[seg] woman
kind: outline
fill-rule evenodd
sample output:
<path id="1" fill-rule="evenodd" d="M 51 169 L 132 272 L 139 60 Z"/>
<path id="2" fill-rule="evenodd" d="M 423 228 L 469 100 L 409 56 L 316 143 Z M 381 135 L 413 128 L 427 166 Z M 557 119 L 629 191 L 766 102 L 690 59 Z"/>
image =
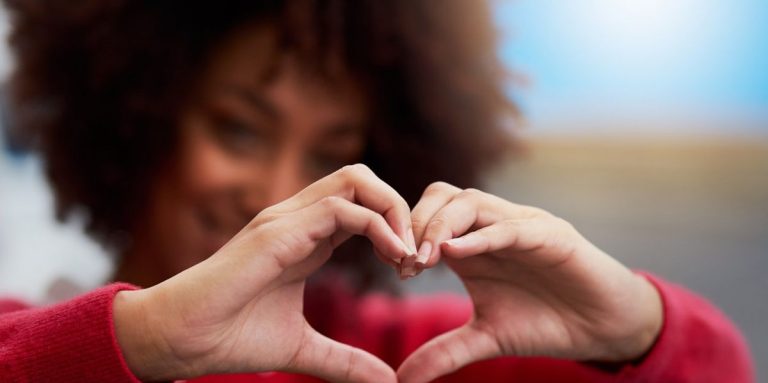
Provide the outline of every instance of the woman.
<path id="1" fill-rule="evenodd" d="M 116 283 L 56 306 L 32 310 L 7 302 L 0 320 L 0 378 L 12 381 L 150 381 L 199 378 L 203 381 L 309 381 L 308 375 L 334 381 L 424 382 L 443 376 L 446 381 L 566 380 L 571 381 L 749 381 L 753 378 L 746 348 L 737 331 L 717 310 L 678 286 L 631 271 L 588 242 L 568 223 L 540 209 L 518 205 L 472 188 L 480 171 L 509 146 L 502 123 L 518 114 L 503 95 L 487 9 L 476 2 L 431 2 L 249 1 L 215 4 L 151 1 L 86 2 L 52 1 L 41 3 L 7 0 L 14 25 L 12 44 L 19 62 L 13 81 L 17 128 L 39 142 L 56 195 L 60 217 L 82 209 L 88 214 L 88 231 L 120 254 Z M 386 264 L 406 279 L 444 262 L 463 280 L 472 302 L 450 297 L 401 299 L 369 291 L 388 287 Z M 333 251 L 353 235 L 366 237 L 373 246 L 375 257 L 358 243 Z"/>

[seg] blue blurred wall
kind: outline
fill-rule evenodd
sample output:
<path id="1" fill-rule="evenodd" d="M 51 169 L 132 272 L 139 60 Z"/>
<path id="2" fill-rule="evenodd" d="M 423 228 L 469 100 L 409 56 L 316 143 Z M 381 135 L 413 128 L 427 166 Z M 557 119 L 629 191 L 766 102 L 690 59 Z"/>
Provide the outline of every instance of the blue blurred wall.
<path id="1" fill-rule="evenodd" d="M 693 131 L 698 123 L 712 123 L 724 132 L 768 135 L 768 0 L 572 0 L 566 1 L 544 0 L 498 1 L 494 2 L 496 19 L 504 36 L 501 51 L 502 60 L 531 79 L 531 86 L 525 89 L 516 88 L 512 93 L 537 129 L 569 129 L 567 122 L 596 120 L 686 121 Z"/>

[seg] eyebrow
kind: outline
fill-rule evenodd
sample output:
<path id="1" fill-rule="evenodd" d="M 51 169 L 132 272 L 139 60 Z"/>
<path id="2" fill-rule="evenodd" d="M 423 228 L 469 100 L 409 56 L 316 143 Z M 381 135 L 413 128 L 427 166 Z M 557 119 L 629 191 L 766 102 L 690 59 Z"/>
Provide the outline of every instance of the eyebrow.
<path id="1" fill-rule="evenodd" d="M 253 90 L 249 88 L 238 86 L 229 86 L 223 89 L 228 93 L 234 94 L 238 97 L 246 101 L 251 106 L 267 115 L 274 120 L 280 120 L 280 114 L 277 109 L 273 104 Z"/>

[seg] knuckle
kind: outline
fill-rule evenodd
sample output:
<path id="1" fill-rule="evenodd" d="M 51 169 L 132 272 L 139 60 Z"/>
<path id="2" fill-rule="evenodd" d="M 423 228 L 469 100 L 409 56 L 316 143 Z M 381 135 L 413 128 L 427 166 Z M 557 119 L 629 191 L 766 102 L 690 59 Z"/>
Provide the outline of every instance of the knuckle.
<path id="1" fill-rule="evenodd" d="M 552 218 L 554 221 L 560 228 L 569 230 L 573 230 L 574 228 L 572 224 L 566 220 L 560 217 L 554 216 Z"/>
<path id="2" fill-rule="evenodd" d="M 479 208 L 484 202 L 484 193 L 476 189 L 470 189 L 461 190 L 453 199 L 453 201 L 459 204 L 468 206 L 472 208 Z"/>
<path id="3" fill-rule="evenodd" d="M 374 215 L 369 216 L 369 220 L 365 226 L 364 233 L 366 235 L 370 235 L 374 232 L 381 229 L 387 225 L 386 220 L 381 216 L 377 214 L 372 214 Z"/>
<path id="4" fill-rule="evenodd" d="M 274 221 L 283 216 L 276 211 L 276 210 L 269 208 L 263 210 L 252 219 L 247 225 L 247 227 L 254 228 L 262 225 L 266 223 Z"/>
<path id="5" fill-rule="evenodd" d="M 578 234 L 572 225 L 567 221 L 559 217 L 550 214 L 549 217 L 543 217 L 539 218 L 539 224 L 543 233 L 542 247 L 549 249 L 558 249 L 567 253 L 571 251 L 570 249 L 574 248 Z"/>
<path id="6" fill-rule="evenodd" d="M 445 226 L 445 222 L 444 218 L 440 217 L 435 217 L 428 223 L 425 229 L 425 237 L 429 237 L 435 235 L 441 231 Z"/>
<path id="7" fill-rule="evenodd" d="M 335 210 L 339 208 L 342 204 L 342 198 L 335 196 L 326 196 L 324 197 L 318 201 L 318 204 L 324 208 L 331 210 Z"/>
<path id="8" fill-rule="evenodd" d="M 372 174 L 372 172 L 369 167 L 364 164 L 360 163 L 355 164 L 347 165 L 343 167 L 340 171 L 342 175 L 348 178 L 357 178 L 362 176 L 366 176 Z"/>
<path id="9" fill-rule="evenodd" d="M 347 165 L 341 168 L 336 174 L 344 188 L 345 189 L 354 189 L 356 184 L 367 178 L 375 177 L 375 174 L 365 165 L 361 163 L 356 163 L 358 164 Z"/>
<path id="10" fill-rule="evenodd" d="M 417 232 L 421 232 L 425 227 L 427 223 L 423 220 L 419 218 L 412 218 L 411 222 L 413 230 Z"/>
<path id="11" fill-rule="evenodd" d="M 357 359 L 355 353 L 349 352 L 348 354 L 344 376 L 344 381 L 354 381 L 354 374 L 357 363 Z"/>
<path id="12" fill-rule="evenodd" d="M 498 221 L 498 226 L 503 230 L 506 232 L 509 232 L 514 230 L 518 228 L 520 224 L 521 223 L 517 220 L 511 219 L 505 219 L 499 222 Z"/>
<path id="13" fill-rule="evenodd" d="M 370 224 L 378 226 L 386 226 L 387 222 L 385 218 L 381 215 L 376 213 L 371 212 L 370 214 L 366 214 L 370 221 Z"/>
<path id="14" fill-rule="evenodd" d="M 463 190 L 458 194 L 457 198 L 462 199 L 466 199 L 473 200 L 481 197 L 484 193 L 481 191 L 477 189 L 473 188 L 468 188 Z"/>
<path id="15" fill-rule="evenodd" d="M 531 216 L 534 217 L 547 218 L 545 219 L 554 218 L 559 218 L 557 217 L 551 213 L 543 209 L 537 207 L 527 206 L 529 207 L 525 207 L 529 210 Z"/>
<path id="16" fill-rule="evenodd" d="M 354 165 L 345 165 L 345 166 L 338 170 L 335 174 L 336 178 L 338 178 L 345 184 L 350 182 L 350 180 L 354 178 L 354 173 L 357 171 L 354 169 Z"/>
<path id="17" fill-rule="evenodd" d="M 454 186 L 442 181 L 436 181 L 428 185 L 424 192 L 424 196 L 430 195 L 441 194 L 446 193 L 455 188 Z"/>

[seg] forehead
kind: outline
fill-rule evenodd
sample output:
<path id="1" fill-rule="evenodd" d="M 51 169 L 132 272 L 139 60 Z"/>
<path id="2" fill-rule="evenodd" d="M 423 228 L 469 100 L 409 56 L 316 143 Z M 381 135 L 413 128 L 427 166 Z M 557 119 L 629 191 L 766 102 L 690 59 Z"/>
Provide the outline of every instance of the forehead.
<path id="1" fill-rule="evenodd" d="M 254 87 L 262 86 L 267 79 L 275 70 L 278 52 L 275 34 L 273 30 L 263 25 L 253 24 L 238 28 L 224 38 L 212 51 L 204 68 L 201 80 L 203 87 L 210 91 L 212 87 L 222 83 L 232 83 Z"/>
<path id="2" fill-rule="evenodd" d="M 287 49 L 278 45 L 278 37 L 274 29 L 262 24 L 251 24 L 237 29 L 221 42 L 211 55 L 207 66 L 201 78 L 203 92 L 207 95 L 230 91 L 234 88 L 241 92 L 245 90 L 267 97 L 275 97 L 281 99 L 300 98 L 307 102 L 318 105 L 336 103 L 358 109 L 365 109 L 367 96 L 361 83 L 354 78 L 349 72 L 344 70 L 340 59 L 330 59 L 322 72 L 315 66 L 303 63 Z"/>

